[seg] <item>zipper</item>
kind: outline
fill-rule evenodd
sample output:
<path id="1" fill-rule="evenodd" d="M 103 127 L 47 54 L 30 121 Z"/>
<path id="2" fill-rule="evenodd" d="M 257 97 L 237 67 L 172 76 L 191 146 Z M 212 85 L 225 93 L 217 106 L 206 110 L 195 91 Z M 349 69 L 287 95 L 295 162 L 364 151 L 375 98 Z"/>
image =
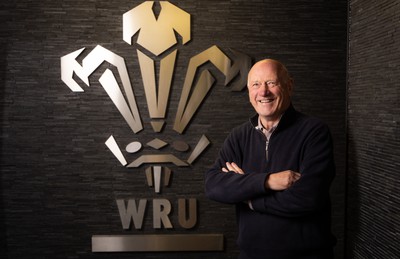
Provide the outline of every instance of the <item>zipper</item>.
<path id="1" fill-rule="evenodd" d="M 266 160 L 268 163 L 269 159 L 269 144 L 272 137 L 273 136 L 275 135 L 276 128 L 269 137 L 268 139 L 263 133 L 262 133 L 264 136 L 266 140 L 266 149 L 265 147 L 266 153 Z"/>
<path id="2" fill-rule="evenodd" d="M 265 145 L 266 145 L 265 149 L 266 155 L 266 161 L 268 164 L 269 158 L 269 143 L 272 136 L 276 134 L 275 133 L 278 128 L 280 124 L 279 121 L 275 128 L 269 137 L 268 139 L 264 133 L 263 133 L 262 129 L 259 129 L 257 125 L 257 127 L 255 127 L 257 131 L 261 134 L 262 134 L 265 139 Z M 250 119 L 251 124 L 255 125 L 251 122 L 251 120 Z M 283 114 L 281 117 L 282 118 Z"/>
<path id="3" fill-rule="evenodd" d="M 266 160 L 268 163 L 268 154 L 269 144 L 269 140 L 262 131 L 262 130 L 257 128 L 257 131 L 265 138 L 265 142 L 266 148 L 265 146 L 266 156 Z"/>
<path id="4" fill-rule="evenodd" d="M 265 143 L 266 161 L 267 163 L 269 160 L 269 143 L 271 138 L 275 133 L 276 130 L 279 125 L 278 125 L 268 138 L 266 136 L 263 132 L 261 128 L 260 130 L 257 126 L 256 129 L 265 139 Z"/>

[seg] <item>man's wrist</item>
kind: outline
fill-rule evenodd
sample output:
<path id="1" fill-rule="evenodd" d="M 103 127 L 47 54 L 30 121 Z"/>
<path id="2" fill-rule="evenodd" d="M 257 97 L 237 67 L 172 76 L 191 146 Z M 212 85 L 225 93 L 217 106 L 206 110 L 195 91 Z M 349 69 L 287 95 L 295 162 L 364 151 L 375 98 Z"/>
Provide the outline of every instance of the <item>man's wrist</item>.
<path id="1" fill-rule="evenodd" d="M 264 186 L 266 190 L 270 190 L 269 179 L 270 175 L 268 174 L 265 179 Z"/>

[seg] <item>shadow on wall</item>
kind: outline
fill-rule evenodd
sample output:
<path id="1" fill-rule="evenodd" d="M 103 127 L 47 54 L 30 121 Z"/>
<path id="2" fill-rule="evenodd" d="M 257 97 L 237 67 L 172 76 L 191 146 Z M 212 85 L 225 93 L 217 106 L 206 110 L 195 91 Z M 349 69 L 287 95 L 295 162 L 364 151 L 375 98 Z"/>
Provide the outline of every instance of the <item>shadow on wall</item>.
<path id="1" fill-rule="evenodd" d="M 4 122 L 6 121 L 4 111 L 4 107 L 6 103 L 5 96 L 5 88 L 6 64 L 7 60 L 6 56 L 7 50 L 7 46 L 6 42 L 2 42 L 0 46 L 1 57 L 0 68 L 0 74 L 1 72 L 0 81 L 0 89 L 1 103 L 2 105 L 0 109 L 0 117 L 2 122 L 3 122 L 0 128 L 0 147 L 3 151 L 4 140 L 5 136 L 3 126 L 4 128 Z M 3 177 L 0 177 L 0 242 L 1 246 L 0 250 L 0 254 L 5 256 L 1 258 L 8 258 L 7 256 L 6 231 L 4 210 L 3 185 Z M 5 161 L 1 151 L 0 152 L 0 165 L 4 165 Z"/>
<path id="2" fill-rule="evenodd" d="M 360 228 L 359 223 L 360 212 L 361 208 L 361 203 L 360 192 L 357 187 L 360 185 L 358 173 L 358 158 L 357 149 L 354 142 L 351 131 L 349 129 L 348 134 L 348 138 L 347 142 L 348 148 L 347 155 L 348 153 L 347 164 L 346 195 L 345 234 L 345 258 L 356 258 L 354 253 L 356 250 L 356 242 L 355 237 L 359 232 Z"/>

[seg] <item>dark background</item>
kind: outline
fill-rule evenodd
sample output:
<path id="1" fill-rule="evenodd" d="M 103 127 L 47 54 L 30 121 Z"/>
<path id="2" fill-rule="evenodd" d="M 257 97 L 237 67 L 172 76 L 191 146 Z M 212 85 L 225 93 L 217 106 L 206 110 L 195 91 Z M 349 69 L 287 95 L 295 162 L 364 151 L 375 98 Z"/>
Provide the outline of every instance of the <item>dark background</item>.
<path id="1" fill-rule="evenodd" d="M 399 241 L 400 200 L 399 191 L 400 144 L 399 139 L 400 134 L 399 127 L 400 116 L 399 93 L 400 35 L 399 31 L 400 17 L 400 3 L 396 1 L 371 1 L 351 1 L 349 13 L 349 53 L 347 98 L 348 102 L 347 109 L 347 140 L 348 146 L 347 159 L 348 163 L 347 172 L 347 193 L 346 248 L 348 258 L 400 258 Z"/>
<path id="2" fill-rule="evenodd" d="M 278 59 L 285 63 L 295 80 L 294 106 L 303 112 L 320 117 L 330 126 L 334 138 L 337 173 L 332 189 L 333 211 L 333 230 L 338 239 L 335 258 L 397 258 L 399 207 L 398 185 L 399 151 L 399 118 L 398 91 L 399 35 L 398 30 L 400 5 L 394 1 L 329 1 L 325 0 L 263 1 L 170 1 L 191 15 L 192 40 L 184 46 L 180 45 L 167 117 L 167 125 L 161 134 L 151 131 L 136 53 L 137 45 L 130 46 L 122 40 L 122 15 L 144 1 L 36 1 L 20 0 L 1 3 L 1 181 L 1 222 L 2 258 L 178 258 L 235 258 L 238 252 L 235 242 L 236 228 L 234 207 L 206 200 L 203 190 L 203 173 L 212 163 L 225 137 L 231 129 L 253 114 L 246 91 L 234 92 L 223 86 L 223 76 L 208 65 L 216 80 L 216 84 L 182 136 L 174 132 L 172 126 L 189 58 L 216 44 L 229 55 L 231 48 L 243 52 L 255 61 L 265 58 Z M 81 84 L 85 93 L 74 93 L 61 81 L 60 57 L 83 47 L 88 48 L 83 57 L 96 46 L 100 45 L 125 58 L 145 129 L 134 135 L 97 81 L 108 64 L 104 64 L 91 76 L 91 88 Z M 159 195 L 145 185 L 144 167 L 130 170 L 121 166 L 104 144 L 110 134 L 123 143 L 134 141 L 146 142 L 156 137 L 168 140 L 184 140 L 193 147 L 203 133 L 213 143 L 190 168 L 173 168 L 172 184 Z M 99 234 L 150 234 L 186 233 L 224 233 L 226 251 L 203 253 L 91 253 L 91 236 Z M 143 230 L 122 230 L 115 199 L 146 198 L 150 200 L 159 197 L 166 198 L 176 207 L 177 199 L 184 197 L 198 199 L 198 223 L 194 230 L 183 230 L 177 223 L 176 209 L 171 214 L 173 230 L 153 230 L 151 210 L 147 211 Z"/>

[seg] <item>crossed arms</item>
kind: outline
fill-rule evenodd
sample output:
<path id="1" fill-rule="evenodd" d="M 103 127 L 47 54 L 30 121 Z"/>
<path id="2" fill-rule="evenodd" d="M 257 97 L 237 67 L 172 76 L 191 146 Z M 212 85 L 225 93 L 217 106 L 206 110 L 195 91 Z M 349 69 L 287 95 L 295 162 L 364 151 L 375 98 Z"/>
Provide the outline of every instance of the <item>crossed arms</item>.
<path id="1" fill-rule="evenodd" d="M 261 167 L 259 172 L 253 172 L 248 169 L 250 165 L 260 160 L 251 161 L 243 159 L 243 154 L 249 155 L 251 149 L 241 150 L 240 145 L 235 141 L 235 137 L 228 138 L 213 168 L 206 173 L 205 185 L 206 195 L 211 199 L 219 202 L 231 204 L 241 203 L 250 201 L 254 210 L 260 213 L 265 213 L 287 217 L 301 217 L 326 208 L 329 204 L 329 189 L 335 173 L 333 158 L 333 150 L 329 130 L 325 127 L 318 127 L 310 132 L 309 141 L 302 148 L 301 161 L 298 161 L 298 154 L 293 155 L 292 162 L 284 163 L 274 172 L 264 172 Z M 282 150 L 284 156 L 289 156 L 297 150 Z"/>
<path id="2" fill-rule="evenodd" d="M 284 171 L 279 172 L 271 174 L 270 174 L 266 177 L 265 184 L 264 182 L 265 189 L 268 189 L 276 191 L 282 191 L 288 188 L 297 181 L 300 177 L 300 173 L 292 171 L 293 170 L 286 170 Z M 229 172 L 235 172 L 233 173 L 244 175 L 243 171 L 236 163 L 232 162 L 226 162 L 226 167 L 222 167 L 222 172 L 228 173 Z"/>

